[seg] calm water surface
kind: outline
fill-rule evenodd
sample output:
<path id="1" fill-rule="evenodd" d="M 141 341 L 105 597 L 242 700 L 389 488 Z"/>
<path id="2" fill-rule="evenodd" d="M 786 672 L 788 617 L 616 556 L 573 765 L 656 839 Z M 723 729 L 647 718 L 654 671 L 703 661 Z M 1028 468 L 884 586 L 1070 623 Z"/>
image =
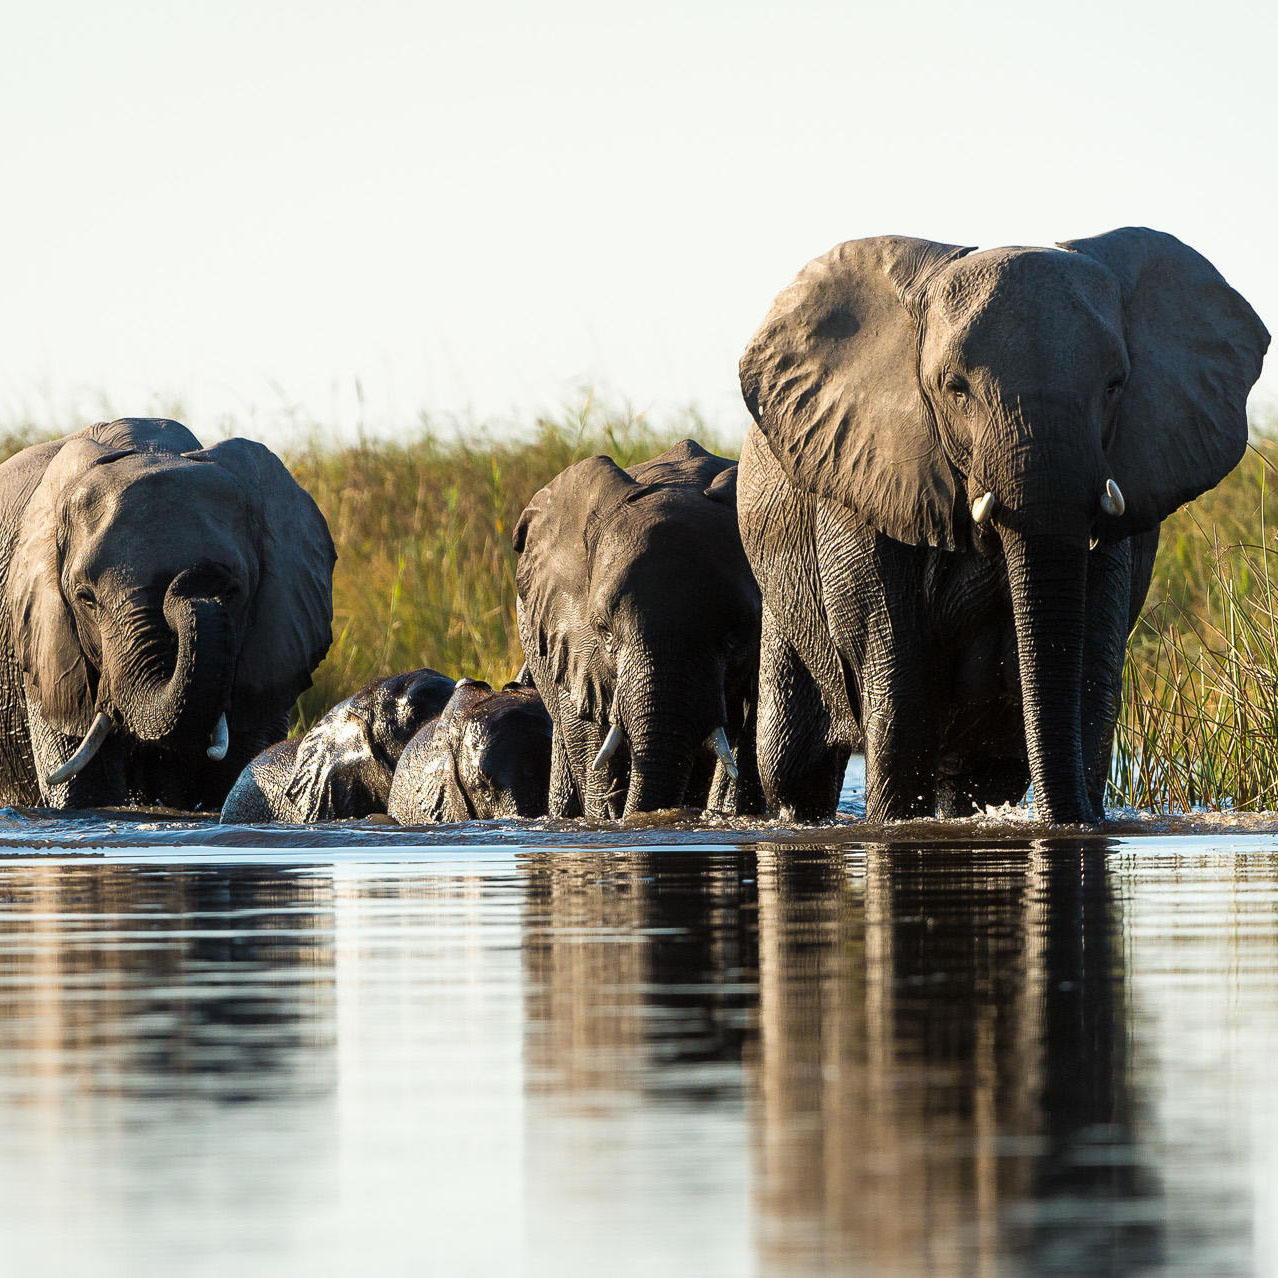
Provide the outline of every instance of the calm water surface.
<path id="1" fill-rule="evenodd" d="M 1103 837 L 1035 839 L 1022 821 L 796 831 L 669 828 L 603 832 L 495 825 L 417 833 L 372 825 L 291 832 L 98 819 L 55 821 L 12 815 L 0 821 L 0 1271 L 6 1275 L 371 1274 L 1278 1273 L 1278 834 L 1209 823 L 1121 823 Z"/>

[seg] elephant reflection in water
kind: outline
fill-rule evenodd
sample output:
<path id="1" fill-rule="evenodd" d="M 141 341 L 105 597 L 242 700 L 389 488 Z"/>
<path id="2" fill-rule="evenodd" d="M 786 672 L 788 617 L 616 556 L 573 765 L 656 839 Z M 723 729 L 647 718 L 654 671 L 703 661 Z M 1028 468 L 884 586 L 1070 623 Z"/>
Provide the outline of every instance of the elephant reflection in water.
<path id="1" fill-rule="evenodd" d="M 870 848 L 862 883 L 840 857 L 797 855 L 793 846 L 758 849 L 760 1040 L 751 1087 L 764 1246 L 774 1258 L 806 1251 L 818 1263 L 856 1255 L 874 1270 L 993 1270 L 1010 1256 L 1034 1270 L 1132 1272 L 1158 1260 L 1161 1234 L 1131 1204 L 1159 1192 L 1137 1160 L 1121 951 L 1102 849 L 1095 844 L 1057 842 L 1023 851 L 990 852 L 903 846 Z"/>
<path id="2" fill-rule="evenodd" d="M 301 933 L 309 908 L 323 919 L 332 906 L 332 883 L 262 866 L 167 871 L 161 875 L 143 866 L 88 862 L 7 867 L 0 882 L 5 944 L 0 946 L 0 1047 L 22 1075 L 32 1057 L 42 1062 L 40 1100 L 53 1121 L 80 1122 L 76 1093 L 91 1093 L 99 1105 L 125 1105 L 136 1098 L 193 1095 L 226 1102 L 268 1099 L 303 1083 L 308 1091 L 325 1090 L 323 1074 L 311 1067 L 304 1080 L 297 1077 L 299 1053 L 332 1038 L 333 948 Z M 296 968 L 301 980 L 262 983 L 261 972 L 276 968 Z M 117 920 L 119 942 L 109 944 L 92 921 Z M 133 1110 L 121 1109 L 111 1133 L 130 1122 Z M 196 920 L 185 929 L 174 921 Z M 115 1148 L 103 1158 L 124 1156 Z"/>
<path id="3" fill-rule="evenodd" d="M 560 850 L 528 854 L 523 860 L 528 877 L 523 946 L 527 1023 L 539 1031 L 524 1053 L 535 1091 L 580 1097 L 628 1084 L 643 1089 L 661 1066 L 740 1062 L 753 998 L 736 978 L 755 969 L 752 869 L 733 851 L 709 858 L 704 851 Z M 707 1100 L 702 1078 L 689 1090 L 665 1086 L 662 1095 Z M 661 929 L 655 944 L 648 937 L 652 929 Z M 648 1026 L 660 1024 L 659 1042 Z M 726 975 L 733 984 L 719 989 Z"/>
<path id="4" fill-rule="evenodd" d="M 841 1269 L 854 1261 L 868 1272 L 953 1272 L 1014 1262 L 1067 1272 L 1117 1265 L 1121 1273 L 1158 1260 L 1162 1234 L 1133 1203 L 1159 1192 L 1137 1165 L 1135 1111 L 1126 1044 L 1128 1014 L 1113 897 L 1098 843 L 1062 842 L 1001 851 L 901 846 L 869 850 L 864 862 L 839 848 L 766 845 L 720 853 L 560 851 L 527 857 L 528 891 L 524 925 L 526 1060 L 530 1094 L 555 1097 L 546 1122 L 534 1129 L 541 1184 L 563 1166 L 590 1185 L 611 1184 L 637 1163 L 636 1150 L 561 1115 L 595 1116 L 682 1099 L 735 1124 L 744 1088 L 758 1267 Z"/>

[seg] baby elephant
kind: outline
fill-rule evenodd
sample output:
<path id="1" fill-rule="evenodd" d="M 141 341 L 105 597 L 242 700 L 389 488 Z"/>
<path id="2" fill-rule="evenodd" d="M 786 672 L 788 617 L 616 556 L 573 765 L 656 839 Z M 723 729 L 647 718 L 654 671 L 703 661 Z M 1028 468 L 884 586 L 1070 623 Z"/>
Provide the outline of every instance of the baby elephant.
<path id="1" fill-rule="evenodd" d="M 319 821 L 355 818 L 386 812 L 396 765 L 414 735 L 443 711 L 454 691 L 454 681 L 432 669 L 424 668 L 371 683 L 327 712 L 303 737 L 279 742 L 261 753 L 245 767 L 221 810 L 222 823 L 282 822 L 298 824 Z"/>
<path id="2" fill-rule="evenodd" d="M 537 816 L 547 813 L 552 732 L 552 723 L 534 686 L 510 682 L 497 692 L 487 683 L 464 678 L 458 681 L 451 699 L 437 720 L 422 728 L 404 750 L 391 785 L 388 813 L 404 825 Z"/>

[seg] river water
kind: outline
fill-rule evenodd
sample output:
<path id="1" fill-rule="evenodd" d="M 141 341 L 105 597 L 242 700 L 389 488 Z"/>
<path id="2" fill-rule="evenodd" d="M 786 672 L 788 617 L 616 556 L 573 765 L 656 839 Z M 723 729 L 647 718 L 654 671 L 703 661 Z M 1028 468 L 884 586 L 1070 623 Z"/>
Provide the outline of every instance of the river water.
<path id="1" fill-rule="evenodd" d="M 519 823 L 413 831 L 372 823 L 288 831 L 99 816 L 67 820 L 8 812 L 0 816 L 0 1271 L 7 1275 L 694 1275 L 1278 1272 L 1278 823 L 1252 818 L 1118 819 L 1100 835 L 1046 837 L 1021 814 L 875 830 L 850 820 L 817 831 L 673 823 L 606 831 Z"/>

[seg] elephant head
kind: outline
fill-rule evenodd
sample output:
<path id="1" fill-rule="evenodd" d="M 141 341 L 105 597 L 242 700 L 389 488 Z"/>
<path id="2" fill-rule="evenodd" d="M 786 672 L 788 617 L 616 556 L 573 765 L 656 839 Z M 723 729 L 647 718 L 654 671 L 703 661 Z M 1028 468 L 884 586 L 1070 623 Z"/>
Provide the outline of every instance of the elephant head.
<path id="1" fill-rule="evenodd" d="M 688 440 L 628 472 L 603 455 L 572 465 L 533 497 L 515 529 L 520 628 L 525 653 L 564 744 L 568 763 L 587 816 L 632 814 L 684 804 L 695 766 L 706 758 L 705 788 L 715 759 L 702 746 L 712 741 L 724 757 L 740 730 L 756 678 L 761 604 L 736 528 L 736 466 Z"/>
<path id="2" fill-rule="evenodd" d="M 303 822 L 361 817 L 387 811 L 393 779 L 402 754 L 416 733 L 443 713 L 454 690 L 454 681 L 433 669 L 424 668 L 373 682 L 332 708 L 300 740 L 291 771 L 283 786 L 283 809 L 292 820 Z M 237 819 L 224 810 L 224 820 Z"/>
<path id="3" fill-rule="evenodd" d="M 496 692 L 485 682 L 464 678 L 458 681 L 451 699 L 436 721 L 423 728 L 404 751 L 394 776 L 388 812 L 403 825 L 538 816 L 547 813 L 552 723 L 534 686 L 512 681 Z"/>
<path id="4" fill-rule="evenodd" d="M 1082 763 L 1080 706 L 1089 544 L 1113 542 L 1156 527 L 1172 510 L 1219 482 L 1240 459 L 1247 440 L 1246 401 L 1270 339 L 1253 310 L 1202 256 L 1171 236 L 1139 227 L 1048 248 L 1003 248 L 983 252 L 897 236 L 848 242 L 810 264 L 781 295 L 740 361 L 745 401 L 779 464 L 797 487 L 848 507 L 872 528 L 907 544 L 1005 556 L 1015 626 L 1027 747 L 1039 816 L 1056 822 L 1091 819 Z"/>
<path id="5" fill-rule="evenodd" d="M 81 747 L 40 783 L 49 791 L 83 769 L 110 734 L 197 757 L 223 758 L 231 733 L 252 739 L 280 723 L 330 644 L 333 548 L 323 516 L 275 455 L 261 445 L 236 438 L 206 449 L 176 421 L 128 419 L 93 427 L 60 443 L 26 501 L 8 567 L 9 623 L 30 709 L 64 737 L 83 738 Z"/>

